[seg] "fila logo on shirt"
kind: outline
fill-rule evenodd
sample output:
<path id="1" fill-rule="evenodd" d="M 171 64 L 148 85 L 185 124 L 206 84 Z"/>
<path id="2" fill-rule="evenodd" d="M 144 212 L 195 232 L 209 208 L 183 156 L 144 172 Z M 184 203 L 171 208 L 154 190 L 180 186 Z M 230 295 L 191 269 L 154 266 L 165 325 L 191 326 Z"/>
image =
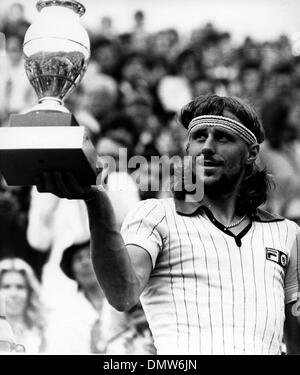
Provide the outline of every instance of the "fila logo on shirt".
<path id="1" fill-rule="evenodd" d="M 284 268 L 286 268 L 287 262 L 287 258 L 286 254 L 278 250 L 271 248 L 266 247 L 266 259 L 274 262 L 278 264 Z"/>

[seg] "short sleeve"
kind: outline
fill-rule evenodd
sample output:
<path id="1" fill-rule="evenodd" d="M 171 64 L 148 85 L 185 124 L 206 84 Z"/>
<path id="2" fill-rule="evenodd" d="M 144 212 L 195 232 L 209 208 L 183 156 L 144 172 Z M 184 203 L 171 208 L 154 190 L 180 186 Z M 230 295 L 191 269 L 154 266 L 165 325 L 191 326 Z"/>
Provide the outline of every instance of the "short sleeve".
<path id="1" fill-rule="evenodd" d="M 291 302 L 296 302 L 299 297 L 300 287 L 299 283 L 300 279 L 300 271 L 299 273 L 300 267 L 300 227 L 296 225 L 296 231 L 292 247 L 290 253 L 289 261 L 285 278 L 285 303 L 287 304 Z"/>
<path id="2" fill-rule="evenodd" d="M 149 200 L 142 201 L 127 215 L 122 226 L 121 232 L 126 246 L 132 244 L 143 248 L 150 254 L 152 261 L 152 266 L 155 267 L 156 260 L 163 247 L 167 229 L 166 226 L 165 210 L 159 199 L 147 199 Z"/>

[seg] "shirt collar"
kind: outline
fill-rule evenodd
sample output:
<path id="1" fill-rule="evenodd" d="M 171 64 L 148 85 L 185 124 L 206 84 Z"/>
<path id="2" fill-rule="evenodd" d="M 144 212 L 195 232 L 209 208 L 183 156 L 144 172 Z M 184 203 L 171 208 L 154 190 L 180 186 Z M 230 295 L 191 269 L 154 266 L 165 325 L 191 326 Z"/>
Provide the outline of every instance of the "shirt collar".
<path id="1" fill-rule="evenodd" d="M 197 212 L 201 209 L 210 210 L 201 202 L 190 201 L 190 202 L 183 200 L 181 200 L 174 198 L 176 212 L 181 215 L 187 216 L 191 216 Z M 252 215 L 252 220 L 262 222 L 272 222 L 283 221 L 284 217 L 270 213 L 264 210 L 258 208 Z"/>

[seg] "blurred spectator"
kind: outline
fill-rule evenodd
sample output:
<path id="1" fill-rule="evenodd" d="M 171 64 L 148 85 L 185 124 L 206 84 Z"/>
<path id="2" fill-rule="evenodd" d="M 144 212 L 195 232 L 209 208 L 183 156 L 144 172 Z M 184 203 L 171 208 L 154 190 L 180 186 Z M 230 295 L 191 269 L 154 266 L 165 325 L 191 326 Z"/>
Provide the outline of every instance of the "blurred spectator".
<path id="1" fill-rule="evenodd" d="M 64 251 L 61 262 L 61 267 L 66 276 L 75 281 L 78 286 L 77 292 L 65 301 L 65 303 L 58 306 L 52 317 L 48 334 L 48 346 L 47 351 L 51 353 L 80 354 L 91 353 L 124 354 L 130 354 L 134 350 L 141 353 L 146 354 L 142 346 L 135 348 L 133 339 L 138 333 L 133 324 L 129 324 L 127 313 L 119 313 L 109 305 L 96 279 L 92 266 L 90 256 L 89 241 L 81 243 L 75 244 L 69 247 Z"/>
<path id="2" fill-rule="evenodd" d="M 24 10 L 24 6 L 20 3 L 13 3 L 9 8 L 6 16 L 2 23 L 2 26 L 0 27 L 0 31 L 4 33 L 6 37 L 15 36 L 21 39 L 22 43 L 26 32 L 30 24 L 25 17 Z"/>
<path id="3" fill-rule="evenodd" d="M 89 240 L 84 242 L 76 243 L 66 249 L 63 253 L 61 260 L 61 266 L 62 270 L 67 277 L 75 282 L 77 286 L 76 290 L 67 296 L 63 302 L 53 308 L 49 321 L 49 326 L 47 332 L 47 352 L 53 353 L 76 354 L 82 354 L 91 353 L 91 331 L 95 321 L 101 318 L 105 297 L 95 277 L 90 259 L 89 246 Z M 104 348 L 105 342 L 103 338 L 101 343 Z"/>
<path id="4" fill-rule="evenodd" d="M 282 34 L 280 36 L 277 41 L 277 45 L 278 57 L 279 61 L 284 62 L 290 62 L 292 57 L 292 51 L 291 44 L 289 39 L 286 35 Z"/>
<path id="5" fill-rule="evenodd" d="M 300 84 L 300 56 L 296 56 L 292 61 L 293 61 L 293 82 L 295 82 L 295 84 L 299 86 Z"/>
<path id="6" fill-rule="evenodd" d="M 180 52 L 181 47 L 180 39 L 178 33 L 175 29 L 166 29 L 153 34 L 149 37 L 148 42 L 148 48 L 152 56 L 156 59 L 163 58 L 167 60 L 170 65 L 176 58 Z M 168 51 L 168 53 L 165 52 Z"/>
<path id="7" fill-rule="evenodd" d="M 143 11 L 141 10 L 137 10 L 134 14 L 133 18 L 134 22 L 133 28 L 131 34 L 131 38 L 132 50 L 137 51 L 145 51 L 147 46 L 147 42 L 148 34 L 145 27 L 145 15 Z"/>
<path id="8" fill-rule="evenodd" d="M 29 244 L 26 237 L 27 223 L 28 222 L 27 213 L 29 206 L 29 202 L 30 190 L 23 188 L 15 189 L 3 186 L 0 192 L 0 259 L 11 257 L 16 257 L 21 258 L 30 264 L 33 268 L 37 277 L 41 277 L 41 269 L 46 259 L 47 254 L 38 254 Z"/>
<path id="9" fill-rule="evenodd" d="M 261 49 L 261 54 L 262 64 L 263 70 L 267 73 L 273 70 L 275 66 L 279 63 L 280 63 L 279 52 L 275 42 L 268 41 L 264 43 L 263 42 Z"/>
<path id="10" fill-rule="evenodd" d="M 275 187 L 269 196 L 267 203 L 267 207 L 270 211 L 287 217 L 291 219 L 300 220 L 300 182 L 299 178 L 300 168 L 300 153 L 299 130 L 299 123 L 292 122 L 291 110 L 290 106 L 278 99 L 266 104 L 262 111 L 262 118 L 265 129 L 266 137 L 266 142 L 262 146 L 260 159 L 262 164 L 272 175 L 275 183 Z"/>
<path id="11" fill-rule="evenodd" d="M 183 127 L 178 125 L 178 121 L 174 118 L 168 124 L 160 133 L 155 142 L 155 147 L 157 148 L 159 155 L 166 155 L 171 157 L 174 156 L 178 156 L 182 157 L 185 153 L 186 143 L 186 134 Z"/>
<path id="12" fill-rule="evenodd" d="M 131 95 L 135 92 L 140 94 L 149 92 L 149 88 L 148 83 L 150 72 L 150 67 L 149 60 L 146 55 L 141 53 L 133 52 L 126 55 L 123 60 L 121 64 L 120 71 L 120 75 L 121 83 L 120 85 L 123 95 L 127 96 Z"/>
<path id="13" fill-rule="evenodd" d="M 84 93 L 83 85 L 79 85 L 74 92 L 70 95 L 65 102 L 65 104 L 69 111 L 74 114 L 76 120 L 77 120 L 78 124 L 85 127 L 88 135 L 92 142 L 94 143 L 98 137 L 101 131 L 101 127 L 99 123 L 93 115 L 93 114 L 83 108 L 82 103 L 85 94 Z"/>
<path id="14" fill-rule="evenodd" d="M 239 64 L 243 64 L 246 61 L 261 61 L 262 53 L 262 49 L 250 36 L 246 37 L 242 45 L 237 48 L 237 57 L 239 61 Z M 270 68 L 266 69 L 267 70 Z"/>
<path id="15" fill-rule="evenodd" d="M 158 118 L 154 113 L 152 105 L 151 97 L 144 95 L 135 95 L 131 97 L 124 98 L 124 111 L 131 119 L 134 123 L 136 128 L 139 133 L 139 141 L 135 148 L 135 154 L 143 155 L 148 147 L 152 147 L 160 131 L 162 126 Z"/>
<path id="16" fill-rule="evenodd" d="M 122 96 L 123 104 L 125 108 L 125 112 L 127 112 L 129 103 L 137 103 L 140 96 L 141 98 L 140 102 L 144 102 L 154 115 L 164 116 L 164 112 L 157 94 L 157 87 L 167 68 L 166 61 L 161 59 L 156 60 L 156 59 L 150 56 L 144 55 L 146 54 L 134 52 L 124 57 L 120 67 L 120 76 L 121 80 L 120 85 L 120 89 Z M 135 114 L 129 110 L 131 114 L 129 114 L 139 127 L 140 121 L 137 117 L 141 118 L 141 112 L 139 111 Z M 138 109 L 133 105 L 132 109 Z M 148 112 L 147 108 L 144 109 Z"/>
<path id="17" fill-rule="evenodd" d="M 207 22 L 204 26 L 194 30 L 192 30 L 191 35 L 191 41 L 192 45 L 200 44 L 204 43 L 208 40 L 216 39 L 219 33 L 217 29 L 215 27 L 211 22 Z"/>
<path id="18" fill-rule="evenodd" d="M 12 330 L 11 326 L 8 322 L 6 318 L 6 302 L 5 297 L 1 291 L 0 294 L 0 354 L 6 354 L 10 352 L 24 352 L 26 348 L 22 345 L 16 343 L 15 337 Z"/>
<path id="19" fill-rule="evenodd" d="M 244 61 L 240 68 L 239 76 L 240 88 L 240 92 L 235 94 L 245 100 L 249 102 L 255 109 L 260 114 L 264 98 L 261 94 L 264 87 L 264 75 L 259 61 Z"/>
<path id="20" fill-rule="evenodd" d="M 96 150 L 102 164 L 107 164 L 108 172 L 115 171 L 127 171 L 127 167 L 128 159 L 133 156 L 140 136 L 133 120 L 128 116 L 120 114 L 118 115 L 112 116 L 106 128 L 101 133 L 95 145 Z"/>
<path id="21" fill-rule="evenodd" d="M 91 46 L 91 51 L 92 51 L 90 64 L 89 65 L 89 70 L 94 70 L 98 73 L 102 73 L 110 76 L 115 79 L 119 78 L 120 51 L 118 42 L 114 39 L 110 39 L 106 37 L 101 36 L 94 40 Z"/>
<path id="22" fill-rule="evenodd" d="M 140 134 L 132 118 L 125 114 L 121 112 L 122 113 L 112 114 L 106 127 L 102 129 L 101 137 L 110 136 L 115 136 L 115 139 L 120 138 L 118 139 L 122 140 L 128 149 L 128 155 L 132 155 L 135 148 L 138 142 Z"/>
<path id="23" fill-rule="evenodd" d="M 267 83 L 265 89 L 264 96 L 266 100 L 271 100 L 275 98 L 280 98 L 281 101 L 290 101 L 292 98 L 293 90 L 293 83 L 292 79 L 293 69 L 291 62 L 286 62 L 282 63 L 279 63 L 273 67 L 273 68 L 266 77 Z"/>
<path id="24" fill-rule="evenodd" d="M 175 70 L 175 74 L 176 74 L 185 78 L 186 78 L 187 82 L 191 83 L 195 81 L 200 75 L 202 71 L 202 63 L 199 55 L 198 57 L 194 50 L 190 49 L 185 49 L 178 55 L 176 60 L 175 63 L 176 65 Z"/>
<path id="25" fill-rule="evenodd" d="M 259 93 L 263 85 L 263 77 L 262 73 L 260 69 L 260 63 L 257 61 L 247 61 L 241 66 L 240 73 L 240 77 L 239 77 L 241 84 L 241 88 L 243 95 L 247 96 L 248 97 L 256 95 Z"/>
<path id="26" fill-rule="evenodd" d="M 192 86 L 193 98 L 195 98 L 201 95 L 205 95 L 214 93 L 215 91 L 215 87 L 214 80 L 211 79 L 203 75 L 199 77 L 194 81 Z"/>
<path id="27" fill-rule="evenodd" d="M 116 35 L 116 33 L 113 27 L 113 22 L 112 18 L 108 16 L 105 16 L 101 18 L 101 27 L 99 31 L 100 35 L 101 35 L 109 39 L 111 39 L 115 37 Z"/>
<path id="28" fill-rule="evenodd" d="M 34 105 L 37 101 L 37 99 L 33 89 L 30 84 L 26 75 L 24 67 L 22 44 L 22 40 L 18 36 L 12 35 L 6 38 L 6 60 L 3 65 L 3 69 L 0 73 L 1 80 L 0 81 L 0 121 L 4 122 L 8 121 L 8 116 L 12 113 L 17 113 Z"/>
<path id="29" fill-rule="evenodd" d="M 186 103 L 192 100 L 193 96 L 193 83 L 201 76 L 201 63 L 194 51 L 190 49 L 186 49 L 179 54 L 175 62 L 175 70 L 173 75 L 167 75 L 161 79 L 158 88 L 158 95 L 162 104 L 164 109 L 167 111 L 175 113 Z"/>
<path id="30" fill-rule="evenodd" d="M 112 134 L 108 133 L 106 136 L 105 132 L 99 139 L 96 144 L 96 148 L 97 152 L 100 157 L 100 160 L 105 169 L 107 169 L 107 173 L 109 174 L 112 172 L 127 171 L 127 157 L 125 158 L 127 154 L 127 144 L 126 140 L 124 141 L 121 137 L 116 134 Z M 123 153 L 121 151 L 122 149 L 125 153 L 124 158 L 122 158 Z"/>
<path id="31" fill-rule="evenodd" d="M 15 258 L 7 259 L 0 262 L 0 291 L 4 294 L 6 301 L 6 311 L 7 319 L 13 330 L 17 342 L 25 346 L 27 353 L 34 354 L 45 351 L 45 333 L 46 325 L 43 308 L 41 302 L 39 284 L 30 266 L 20 259 Z"/>
<path id="32" fill-rule="evenodd" d="M 116 108 L 118 101 L 119 95 L 117 82 L 110 76 L 97 73 L 99 74 L 87 75 L 82 83 L 83 92 L 80 105 L 77 110 L 78 112 L 85 111 L 94 117 L 101 127 L 105 127 L 108 120 L 112 113 L 116 112 Z"/>
<path id="33" fill-rule="evenodd" d="M 49 257 L 42 271 L 42 294 L 50 309 L 55 308 L 57 304 L 62 303 L 67 295 L 77 288 L 70 280 L 66 278 L 59 268 L 59 264 L 63 249 L 76 241 L 81 241 L 89 238 L 89 230 L 87 222 L 86 211 L 84 203 L 80 201 L 69 201 L 64 199 L 60 199 L 51 194 L 41 194 L 33 187 L 31 194 L 31 204 L 29 209 L 27 235 L 28 241 L 32 247 L 42 254 L 49 253 Z"/>

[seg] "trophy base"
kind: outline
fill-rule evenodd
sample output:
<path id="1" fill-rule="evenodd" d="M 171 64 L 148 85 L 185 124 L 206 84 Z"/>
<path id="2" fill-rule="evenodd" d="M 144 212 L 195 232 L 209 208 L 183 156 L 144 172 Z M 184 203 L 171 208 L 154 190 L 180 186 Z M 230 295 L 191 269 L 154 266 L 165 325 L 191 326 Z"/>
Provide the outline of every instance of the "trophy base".
<path id="1" fill-rule="evenodd" d="M 37 106 L 22 114 L 11 114 L 9 122 L 9 127 L 49 127 L 56 126 L 54 127 L 68 126 L 79 126 L 74 116 L 69 112 L 63 112 L 56 110 L 42 108 L 41 106 L 37 105 Z"/>
<path id="2" fill-rule="evenodd" d="M 74 174 L 78 181 L 86 185 L 96 185 L 96 161 L 97 157 L 96 152 L 92 144 L 87 135 L 86 129 L 81 126 L 34 126 L 18 126 L 0 128 L 0 171 L 9 186 L 28 186 L 35 185 L 35 178 L 40 175 L 43 171 L 69 171 Z M 58 113 L 60 120 L 62 114 Z M 53 119 L 53 112 L 50 117 Z"/>
<path id="3" fill-rule="evenodd" d="M 70 111 L 62 104 L 59 104 L 59 102 L 52 100 L 53 101 L 47 100 L 45 101 L 43 101 L 32 108 L 24 111 L 22 114 L 27 114 L 32 112 L 47 111 L 57 112 L 64 113 L 68 113 L 69 115 Z"/>

